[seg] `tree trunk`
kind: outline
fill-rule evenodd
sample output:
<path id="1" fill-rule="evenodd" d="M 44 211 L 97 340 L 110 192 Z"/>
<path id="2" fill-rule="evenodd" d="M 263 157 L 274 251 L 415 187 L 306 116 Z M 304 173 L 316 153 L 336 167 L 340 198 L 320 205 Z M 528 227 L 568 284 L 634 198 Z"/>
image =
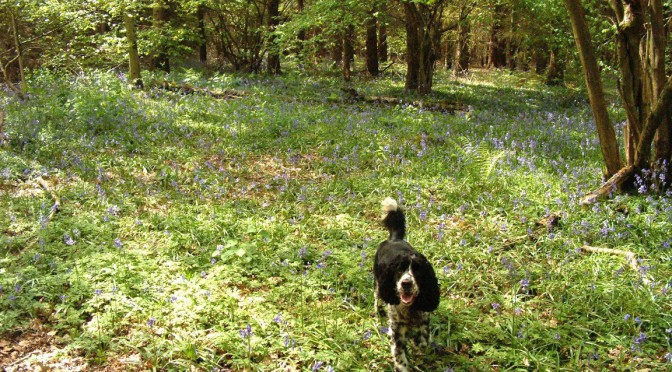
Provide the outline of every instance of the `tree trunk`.
<path id="1" fill-rule="evenodd" d="M 420 38 L 419 31 L 421 28 L 420 21 L 417 17 L 415 9 L 415 4 L 404 3 L 405 17 L 406 39 L 406 55 L 407 69 L 405 81 L 405 90 L 417 90 L 419 84 L 418 80 L 420 64 Z"/>
<path id="2" fill-rule="evenodd" d="M 651 97 L 647 95 L 645 88 L 645 77 L 643 73 L 643 66 L 640 54 L 640 42 L 644 34 L 644 14 L 639 0 L 612 0 L 612 5 L 618 21 L 617 32 L 617 47 L 619 68 L 621 75 L 618 86 L 620 95 L 622 99 L 626 113 L 625 144 L 627 164 L 632 165 L 635 160 L 635 153 L 641 134 L 644 119 L 648 114 Z"/>
<path id="3" fill-rule="evenodd" d="M 462 76 L 468 72 L 470 57 L 469 49 L 470 27 L 469 20 L 465 19 L 459 22 L 457 32 L 457 38 L 454 57 L 452 67 L 453 76 Z"/>
<path id="4" fill-rule="evenodd" d="M 366 26 L 366 58 L 367 70 L 370 75 L 375 77 L 379 75 L 379 63 L 377 45 L 377 21 L 373 10 L 367 19 Z"/>
<path id="5" fill-rule="evenodd" d="M 549 55 L 549 59 L 547 68 L 546 72 L 545 83 L 548 85 L 557 86 L 563 84 L 564 80 L 564 76 L 565 66 L 564 62 L 558 55 L 558 51 L 554 49 L 551 49 Z"/>
<path id="6" fill-rule="evenodd" d="M 141 89 L 143 88 L 143 83 L 141 79 L 140 68 L 140 63 L 137 44 L 137 38 L 135 30 L 135 22 L 133 17 L 125 8 L 123 11 L 123 16 L 126 32 L 127 45 L 129 56 L 129 74 L 128 78 L 130 83 L 136 88 Z"/>
<path id="7" fill-rule="evenodd" d="M 155 54 L 152 56 L 150 64 L 151 69 L 159 69 L 166 72 L 170 72 L 169 56 L 165 52 L 166 46 L 163 40 L 164 28 L 166 23 L 169 19 L 169 4 L 162 0 L 158 0 L 154 2 L 152 11 L 153 19 L 153 27 L 159 37 L 159 42 L 154 46 Z"/>
<path id="8" fill-rule="evenodd" d="M 606 165 L 606 178 L 610 178 L 620 170 L 622 165 L 619 152 L 614 129 L 610 121 L 608 113 L 601 79 L 587 23 L 586 24 L 584 9 L 579 0 L 564 0 L 569 14 L 572 26 L 575 41 L 583 68 L 591 106 L 596 124 L 602 152 Z"/>
<path id="9" fill-rule="evenodd" d="M 354 26 L 350 25 L 347 30 L 343 37 L 343 76 L 345 81 L 348 82 L 351 80 L 351 64 L 354 60 L 354 33 L 355 31 Z"/>
<path id="10" fill-rule="evenodd" d="M 276 37 L 273 33 L 279 24 L 279 10 L 280 0 L 268 0 L 268 29 L 270 34 L 268 50 L 267 68 L 267 72 L 273 75 L 277 75 L 281 73 L 279 46 L 276 43 Z"/>
<path id="11" fill-rule="evenodd" d="M 488 47 L 488 68 L 500 68 L 506 66 L 506 42 L 503 36 L 503 31 L 502 20 L 505 16 L 505 9 L 503 5 L 497 2 L 494 7 L 492 16 L 493 22 L 491 27 L 489 44 Z"/>
<path id="12" fill-rule="evenodd" d="M 379 62 L 388 62 L 388 54 L 387 31 L 387 27 L 385 22 L 379 22 L 378 35 L 378 42 L 377 49 L 379 58 Z M 386 12 L 386 5 L 381 5 L 381 13 Z"/>
<path id="13" fill-rule="evenodd" d="M 649 7 L 651 27 L 648 31 L 647 38 L 649 44 L 650 52 L 648 56 L 649 60 L 651 80 L 652 96 L 654 102 L 659 99 L 665 83 L 665 63 L 666 35 L 662 1 L 660 0 L 650 0 Z M 662 165 L 666 160 L 669 165 L 672 155 L 672 110 L 668 109 L 663 118 L 663 120 L 657 132 L 654 145 L 655 149 L 655 161 L 656 165 Z M 672 167 L 668 167 L 668 176 L 672 174 Z"/>
<path id="14" fill-rule="evenodd" d="M 199 59 L 202 64 L 207 63 L 207 39 L 205 25 L 205 14 L 206 10 L 204 5 L 200 4 L 197 11 L 198 27 L 198 32 L 200 40 L 199 41 Z"/>
<path id="15" fill-rule="evenodd" d="M 441 33 L 441 19 L 443 11 L 443 1 L 435 1 L 430 5 L 412 2 L 404 2 L 405 23 L 407 36 L 407 70 L 405 90 L 416 90 L 420 94 L 427 94 L 431 93 L 434 69 L 438 56 L 436 51 L 440 43 Z"/>
<path id="16" fill-rule="evenodd" d="M 18 27 L 16 21 L 15 15 L 13 9 L 10 12 L 11 25 L 13 34 L 13 40 L 17 56 L 16 57 L 18 61 L 19 68 L 20 84 L 20 97 L 26 92 L 27 86 L 24 71 L 23 51 L 19 36 Z"/>

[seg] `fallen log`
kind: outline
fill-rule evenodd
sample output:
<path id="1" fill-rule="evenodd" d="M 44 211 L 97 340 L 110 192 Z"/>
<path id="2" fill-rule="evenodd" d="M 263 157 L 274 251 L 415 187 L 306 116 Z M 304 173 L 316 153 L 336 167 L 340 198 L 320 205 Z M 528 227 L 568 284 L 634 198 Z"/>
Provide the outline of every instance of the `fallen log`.
<path id="1" fill-rule="evenodd" d="M 354 102 L 362 102 L 389 106 L 404 105 L 414 107 L 428 111 L 451 113 L 454 113 L 458 111 L 466 111 L 467 107 L 465 105 L 454 102 L 433 102 L 429 101 L 427 102 L 418 100 L 414 101 L 410 101 L 399 98 L 386 96 L 373 96 L 367 97 L 352 88 L 340 88 L 348 96 L 348 100 Z"/>
<path id="2" fill-rule="evenodd" d="M 212 89 L 196 87 L 189 84 L 179 84 L 167 81 L 155 81 L 150 84 L 150 86 L 169 91 L 185 95 L 194 94 L 199 94 L 209 96 L 216 99 L 237 99 L 248 95 L 248 93 L 240 91 Z"/>
<path id="3" fill-rule="evenodd" d="M 622 191 L 630 186 L 635 173 L 635 167 L 631 166 L 626 166 L 616 173 L 599 188 L 583 197 L 580 202 L 580 205 L 584 206 L 592 204 L 611 195 L 615 191 Z"/>
<path id="4" fill-rule="evenodd" d="M 625 257 L 626 261 L 631 269 L 640 275 L 642 282 L 647 286 L 651 284 L 651 280 L 646 272 L 639 265 L 637 257 L 633 252 L 624 250 L 598 247 L 593 247 L 585 244 L 580 248 L 584 251 L 592 253 L 599 253 L 616 255 L 620 255 Z"/>

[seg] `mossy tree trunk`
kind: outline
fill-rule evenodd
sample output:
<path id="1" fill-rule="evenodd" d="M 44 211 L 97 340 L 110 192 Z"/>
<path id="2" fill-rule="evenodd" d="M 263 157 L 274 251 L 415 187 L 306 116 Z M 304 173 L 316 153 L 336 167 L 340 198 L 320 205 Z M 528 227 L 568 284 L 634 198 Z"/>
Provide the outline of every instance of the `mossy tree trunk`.
<path id="1" fill-rule="evenodd" d="M 126 9 L 122 10 L 125 29 L 127 46 L 129 57 L 129 73 L 128 77 L 129 81 L 135 88 L 142 89 L 143 87 L 143 83 L 141 77 L 140 62 L 138 50 L 136 30 L 135 29 L 135 20 L 133 15 Z"/>

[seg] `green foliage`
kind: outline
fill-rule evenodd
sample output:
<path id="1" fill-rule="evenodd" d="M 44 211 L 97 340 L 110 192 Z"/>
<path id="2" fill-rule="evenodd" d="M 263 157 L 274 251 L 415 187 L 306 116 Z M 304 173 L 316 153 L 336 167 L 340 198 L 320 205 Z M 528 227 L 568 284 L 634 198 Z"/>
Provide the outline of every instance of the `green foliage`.
<path id="1" fill-rule="evenodd" d="M 41 70 L 31 76 L 29 99 L 3 98 L 10 147 L 0 149 L 0 326 L 3 339 L 19 335 L 37 320 L 55 332 L 53 342 L 67 355 L 83 355 L 89 364 L 137 360 L 124 367 L 165 370 L 205 369 L 292 370 L 383 370 L 391 368 L 389 340 L 375 320 L 372 297 L 371 257 L 385 234 L 376 222 L 380 200 L 387 195 L 401 199 L 408 210 L 409 241 L 431 259 L 441 280 L 442 303 L 432 317 L 433 349 L 412 359 L 422 370 L 471 369 L 494 364 L 509 369 L 663 369 L 669 366 L 671 315 L 670 196 L 651 193 L 616 197 L 586 209 L 577 204 L 583 193 L 597 187 L 602 163 L 586 101 L 576 91 L 545 87 L 531 76 L 498 72 L 455 81 L 440 73 L 432 99 L 464 102 L 470 109 L 453 116 L 412 107 L 345 103 L 337 80 L 288 74 L 282 78 L 219 74 L 208 80 L 195 71 L 171 74 L 173 80 L 199 86 L 248 92 L 241 99 L 221 100 L 198 94 L 181 94 L 154 88 L 144 92 L 127 89 L 124 76 L 95 70 L 73 76 Z M 367 94 L 405 98 L 400 74 L 356 86 Z M 642 272 L 634 272 L 622 256 L 578 251 L 583 244 L 632 250 L 641 260 Z M 550 232 L 535 223 L 554 211 L 561 223 Z M 49 219 L 54 197 L 35 181 L 41 175 L 63 206 Z"/>

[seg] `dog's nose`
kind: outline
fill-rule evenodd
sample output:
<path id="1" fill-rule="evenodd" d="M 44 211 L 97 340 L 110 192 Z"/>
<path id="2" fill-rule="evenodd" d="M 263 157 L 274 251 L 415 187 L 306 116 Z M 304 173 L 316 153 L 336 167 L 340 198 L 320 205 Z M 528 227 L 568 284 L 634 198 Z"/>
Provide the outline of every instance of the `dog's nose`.
<path id="1" fill-rule="evenodd" d="M 412 281 L 403 281 L 401 284 L 403 290 L 408 292 L 412 290 L 413 285 Z"/>

